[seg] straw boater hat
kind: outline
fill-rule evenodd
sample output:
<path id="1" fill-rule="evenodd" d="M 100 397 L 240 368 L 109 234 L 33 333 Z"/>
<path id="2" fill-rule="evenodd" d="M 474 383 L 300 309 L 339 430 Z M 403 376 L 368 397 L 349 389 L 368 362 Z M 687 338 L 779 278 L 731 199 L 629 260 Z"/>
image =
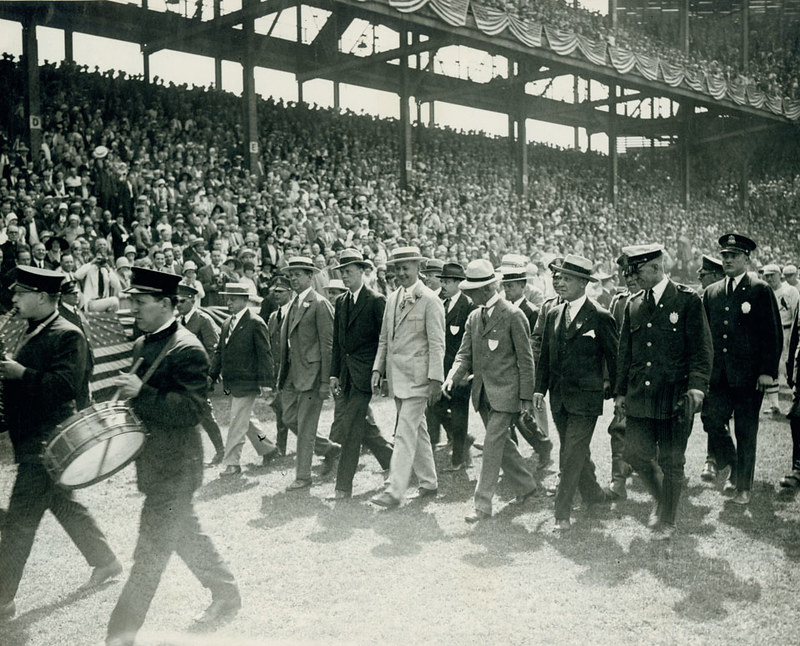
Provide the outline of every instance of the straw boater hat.
<path id="1" fill-rule="evenodd" d="M 421 256 L 419 248 L 415 246 L 403 246 L 392 249 L 391 256 L 387 261 L 387 266 L 390 265 L 409 261 L 422 262 L 427 259 L 425 257 Z"/>
<path id="2" fill-rule="evenodd" d="M 224 289 L 217 292 L 221 295 L 238 297 L 242 297 L 256 303 L 261 303 L 263 299 L 249 292 L 247 283 L 226 283 Z"/>
<path id="3" fill-rule="evenodd" d="M 593 264 L 590 260 L 582 256 L 572 254 L 566 256 L 561 264 L 558 268 L 559 273 L 573 276 L 584 279 L 590 282 L 597 282 L 597 278 L 592 275 Z"/>
<path id="4" fill-rule="evenodd" d="M 341 279 L 331 279 L 328 285 L 324 287 L 325 290 L 333 292 L 333 291 L 344 292 L 348 291 L 348 288 L 346 287 Z"/>
<path id="5" fill-rule="evenodd" d="M 339 265 L 333 268 L 336 270 L 340 270 L 347 266 L 355 264 L 365 269 L 369 268 L 372 266 L 370 261 L 364 259 L 363 254 L 356 249 L 351 248 L 347 248 L 340 253 L 339 260 Z"/>
<path id="6" fill-rule="evenodd" d="M 432 258 L 426 260 L 424 267 L 422 269 L 422 273 L 427 274 L 433 274 L 438 275 L 442 270 L 444 266 L 444 262 L 441 260 Z"/>
<path id="7" fill-rule="evenodd" d="M 528 258 L 520 254 L 509 253 L 502 255 L 500 267 L 509 267 L 526 269 L 529 262 Z"/>
<path id="8" fill-rule="evenodd" d="M 466 278 L 459 284 L 459 288 L 463 291 L 475 289 L 494 283 L 500 280 L 501 276 L 495 272 L 490 261 L 483 259 L 470 261 L 465 272 Z"/>
<path id="9" fill-rule="evenodd" d="M 314 264 L 311 258 L 303 256 L 295 256 L 289 258 L 287 261 L 287 266 L 283 269 L 286 271 L 294 269 L 299 269 L 314 273 L 318 272 L 319 270 Z"/>

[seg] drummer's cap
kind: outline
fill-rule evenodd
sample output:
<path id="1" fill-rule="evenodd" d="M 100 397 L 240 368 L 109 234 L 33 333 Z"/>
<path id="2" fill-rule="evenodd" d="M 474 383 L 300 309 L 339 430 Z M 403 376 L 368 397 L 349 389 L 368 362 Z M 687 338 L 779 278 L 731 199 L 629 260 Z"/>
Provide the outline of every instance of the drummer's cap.
<path id="1" fill-rule="evenodd" d="M 62 295 L 75 294 L 79 292 L 79 286 L 77 280 L 69 279 L 64 279 L 60 287 L 60 292 Z"/>
<path id="2" fill-rule="evenodd" d="M 15 268 L 15 282 L 10 286 L 11 291 L 18 292 L 41 292 L 51 294 L 58 294 L 60 291 L 61 284 L 64 279 L 64 274 L 56 271 L 27 266 L 19 266 Z"/>
<path id="3" fill-rule="evenodd" d="M 198 295 L 199 291 L 195 288 L 189 285 L 184 284 L 180 283 L 177 288 L 177 295 L 185 297 L 193 297 Z"/>
<path id="4" fill-rule="evenodd" d="M 129 294 L 147 294 L 169 296 L 173 296 L 177 294 L 178 290 L 178 285 L 182 278 L 180 275 L 134 266 L 132 269 L 131 286 L 122 293 Z"/>

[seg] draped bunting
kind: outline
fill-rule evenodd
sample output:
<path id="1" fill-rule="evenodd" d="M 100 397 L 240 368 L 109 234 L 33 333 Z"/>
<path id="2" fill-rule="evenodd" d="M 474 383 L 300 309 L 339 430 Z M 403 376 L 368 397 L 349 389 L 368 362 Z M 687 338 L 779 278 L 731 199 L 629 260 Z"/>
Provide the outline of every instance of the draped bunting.
<path id="1" fill-rule="evenodd" d="M 697 69 L 667 62 L 658 58 L 632 52 L 609 44 L 604 40 L 596 40 L 521 17 L 512 9 L 489 6 L 469 0 L 388 0 L 389 6 L 403 13 L 417 12 L 427 6 L 449 25 L 465 26 L 470 7 L 478 30 L 490 36 L 497 36 L 506 31 L 529 48 L 547 47 L 561 56 L 575 55 L 576 50 L 587 60 L 597 65 L 610 66 L 621 74 L 636 73 L 651 81 L 660 80 L 671 87 L 685 86 L 694 91 L 706 94 L 718 101 L 727 98 L 739 105 L 747 105 L 759 109 L 765 108 L 774 113 L 795 120 L 800 118 L 800 102 L 775 96 L 768 97 L 749 80 L 741 78 L 731 80 Z M 546 45 L 541 37 L 546 36 Z"/>

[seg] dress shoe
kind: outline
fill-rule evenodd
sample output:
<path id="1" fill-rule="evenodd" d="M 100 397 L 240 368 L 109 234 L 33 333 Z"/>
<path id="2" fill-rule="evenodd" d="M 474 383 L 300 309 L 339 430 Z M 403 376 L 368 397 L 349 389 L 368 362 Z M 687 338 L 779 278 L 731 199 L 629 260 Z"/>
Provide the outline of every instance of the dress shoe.
<path id="1" fill-rule="evenodd" d="M 672 539 L 676 532 L 676 526 L 672 523 L 661 523 L 651 536 L 651 540 L 656 541 L 666 541 Z"/>
<path id="2" fill-rule="evenodd" d="M 277 448 L 274 448 L 272 451 L 262 456 L 262 466 L 268 466 L 273 460 L 279 456 L 279 452 Z"/>
<path id="3" fill-rule="evenodd" d="M 556 520 L 554 525 L 553 530 L 557 532 L 562 532 L 570 529 L 571 523 L 569 519 L 562 519 L 560 520 Z"/>
<path id="4" fill-rule="evenodd" d="M 431 497 L 435 497 L 438 493 L 438 488 L 432 489 L 431 488 L 419 487 L 417 493 L 417 498 L 422 499 Z"/>
<path id="5" fill-rule="evenodd" d="M 16 601 L 12 600 L 6 603 L 0 604 L 0 622 L 9 621 L 15 616 L 16 610 L 15 602 Z"/>
<path id="6" fill-rule="evenodd" d="M 601 488 L 601 494 L 597 498 L 591 501 L 590 505 L 598 505 L 609 504 L 617 500 L 617 496 L 611 489 L 607 488 Z"/>
<path id="7" fill-rule="evenodd" d="M 220 477 L 230 477 L 237 476 L 241 475 L 242 470 L 240 465 L 229 465 L 220 473 Z"/>
<path id="8" fill-rule="evenodd" d="M 347 500 L 352 497 L 352 493 L 340 490 L 335 490 L 334 494 L 330 495 L 331 496 L 326 497 L 326 500 L 331 501 L 338 501 Z"/>
<path id="9" fill-rule="evenodd" d="M 790 488 L 795 488 L 800 487 L 800 470 L 794 468 L 790 473 L 783 477 L 779 482 L 781 487 Z"/>
<path id="10" fill-rule="evenodd" d="M 213 600 L 206 610 L 200 616 L 195 619 L 195 624 L 213 624 L 230 619 L 237 614 L 241 607 L 241 598 L 237 590 L 234 594 L 228 595 Z"/>
<path id="11" fill-rule="evenodd" d="M 739 491 L 731 500 L 731 502 L 740 505 L 748 505 L 751 500 L 751 495 L 750 491 Z"/>
<path id="12" fill-rule="evenodd" d="M 396 508 L 400 505 L 400 501 L 387 492 L 384 492 L 376 496 L 371 499 L 370 502 L 380 507 L 388 509 Z"/>
<path id="13" fill-rule="evenodd" d="M 700 476 L 701 480 L 708 482 L 712 482 L 716 480 L 717 476 L 717 471 L 716 464 L 710 461 L 706 461 L 703 469 Z"/>
<path id="14" fill-rule="evenodd" d="M 732 493 L 736 491 L 737 489 L 736 484 L 734 483 L 730 480 L 726 480 L 722 490 L 725 493 Z"/>
<path id="15" fill-rule="evenodd" d="M 480 510 L 474 510 L 473 512 L 464 517 L 465 522 L 472 524 L 491 519 L 491 514 L 484 512 Z"/>
<path id="16" fill-rule="evenodd" d="M 88 581 L 79 587 L 79 591 L 85 591 L 93 589 L 103 584 L 109 580 L 115 578 L 121 574 L 123 569 L 121 564 L 116 558 L 112 562 L 104 566 L 95 567 Z"/>
<path id="17" fill-rule="evenodd" d="M 466 468 L 465 462 L 461 462 L 457 464 L 452 464 L 443 468 L 442 471 L 447 473 L 451 473 L 460 471 Z"/>
<path id="18" fill-rule="evenodd" d="M 323 463 L 320 472 L 320 476 L 326 476 L 334 471 L 338 461 L 338 452 L 333 456 L 329 454 L 326 454 L 323 459 Z"/>
<path id="19" fill-rule="evenodd" d="M 224 456 L 224 452 L 220 451 L 221 452 L 217 452 L 211 460 L 205 463 L 204 467 L 213 467 L 218 465 L 221 463 Z"/>
<path id="20" fill-rule="evenodd" d="M 536 487 L 523 494 L 518 495 L 513 499 L 512 504 L 517 505 L 521 505 L 523 504 L 536 495 L 540 491 Z"/>
<path id="21" fill-rule="evenodd" d="M 621 478 L 618 479 L 613 480 L 609 486 L 608 491 L 613 497 L 614 501 L 627 500 L 627 492 L 625 480 Z"/>
<path id="22" fill-rule="evenodd" d="M 296 478 L 291 484 L 287 486 L 286 491 L 295 491 L 310 488 L 313 482 L 309 479 L 305 479 L 301 480 Z"/>

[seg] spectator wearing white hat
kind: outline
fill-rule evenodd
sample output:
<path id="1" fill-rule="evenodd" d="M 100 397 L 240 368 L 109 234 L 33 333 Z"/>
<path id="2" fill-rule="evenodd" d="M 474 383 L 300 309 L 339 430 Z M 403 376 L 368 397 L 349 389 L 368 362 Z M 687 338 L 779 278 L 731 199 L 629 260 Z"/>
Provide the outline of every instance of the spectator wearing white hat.
<path id="1" fill-rule="evenodd" d="M 800 292 L 787 283 L 782 281 L 782 272 L 778 264 L 767 264 L 762 268 L 764 279 L 773 291 L 777 303 L 783 331 L 783 343 L 779 366 L 779 375 L 778 382 L 786 383 L 786 363 L 792 325 L 796 318 L 800 304 Z M 767 404 L 771 412 L 775 414 L 781 414 L 779 403 L 779 389 L 773 386 L 766 393 Z"/>
<path id="2" fill-rule="evenodd" d="M 188 260 L 183 263 L 182 273 L 183 277 L 180 283 L 187 285 L 197 291 L 196 300 L 197 298 L 196 306 L 200 304 L 205 295 L 202 283 L 197 279 L 197 266 L 195 262 L 191 260 Z"/>

